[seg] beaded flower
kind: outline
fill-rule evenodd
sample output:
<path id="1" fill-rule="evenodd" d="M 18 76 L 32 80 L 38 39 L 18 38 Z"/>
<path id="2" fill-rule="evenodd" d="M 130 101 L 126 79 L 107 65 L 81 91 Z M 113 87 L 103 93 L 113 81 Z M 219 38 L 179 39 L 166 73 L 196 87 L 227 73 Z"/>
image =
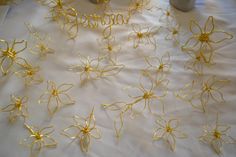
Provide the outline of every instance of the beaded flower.
<path id="1" fill-rule="evenodd" d="M 176 139 L 178 138 L 180 139 L 187 138 L 187 135 L 181 131 L 179 129 L 179 120 L 174 118 L 172 119 L 165 119 L 161 117 L 160 117 L 156 120 L 156 124 L 158 125 L 154 132 L 153 136 L 153 140 L 155 141 L 162 140 L 166 141 L 167 143 L 170 147 L 172 151 L 174 151 L 176 146 Z"/>
<path id="2" fill-rule="evenodd" d="M 131 32 L 128 36 L 128 41 L 133 40 L 133 46 L 135 49 L 139 47 L 141 45 L 139 44 L 152 45 L 156 50 L 157 45 L 156 40 L 154 36 L 159 30 L 159 28 L 155 27 L 149 28 L 151 27 L 142 27 L 141 25 L 137 24 L 131 24 L 133 32 Z"/>
<path id="3" fill-rule="evenodd" d="M 219 123 L 218 113 L 217 115 L 216 121 L 215 125 L 208 125 L 204 126 L 203 130 L 203 134 L 204 135 L 200 136 L 200 141 L 205 142 L 203 143 L 209 144 L 212 148 L 217 154 L 221 154 L 222 152 L 222 148 L 223 144 L 236 144 L 236 140 L 229 135 L 228 134 L 227 132 L 230 130 L 230 126 L 222 124 Z"/>
<path id="4" fill-rule="evenodd" d="M 8 105 L 0 109 L 1 112 L 8 112 L 9 114 L 9 121 L 11 122 L 15 122 L 16 119 L 21 117 L 25 120 L 28 116 L 28 112 L 27 105 L 28 97 L 24 96 L 25 97 L 17 97 L 13 95 L 9 96 L 11 97 L 11 103 Z"/>
<path id="5" fill-rule="evenodd" d="M 67 105 L 74 104 L 75 102 L 69 94 L 66 93 L 73 87 L 73 84 L 64 83 L 58 86 L 52 81 L 48 81 L 47 84 L 47 91 L 42 94 L 39 99 L 39 104 L 45 103 L 47 104 L 47 108 L 50 115 L 53 115 L 57 110 L 58 112 L 59 108 L 65 105 Z"/>
<path id="6" fill-rule="evenodd" d="M 21 41 L 14 40 L 12 44 L 11 45 L 5 40 L 0 39 L 0 65 L 1 71 L 3 75 L 7 75 L 10 72 L 11 68 L 21 60 L 26 60 L 18 56 L 18 54 L 24 51 L 27 47 L 27 42 L 23 40 Z M 23 44 L 23 47 L 19 47 L 22 46 Z"/>
<path id="7" fill-rule="evenodd" d="M 140 13 L 144 11 L 145 10 L 151 10 L 152 8 L 151 4 L 151 0 L 131 0 L 128 10 L 129 10 L 129 12 L 133 14 L 138 12 Z"/>
<path id="8" fill-rule="evenodd" d="M 79 140 L 80 147 L 82 152 L 88 152 L 91 142 L 91 138 L 98 139 L 102 138 L 101 137 L 101 133 L 100 130 L 96 127 L 96 123 L 94 113 L 94 107 L 91 113 L 90 113 L 88 117 L 84 118 L 77 115 L 73 116 L 73 119 L 74 123 L 65 129 L 63 130 L 62 134 L 71 139 L 72 141 L 73 142 L 77 140 Z"/>
<path id="9" fill-rule="evenodd" d="M 57 146 L 57 142 L 51 137 L 51 135 L 54 131 L 53 126 L 49 126 L 42 128 L 35 127 L 25 124 L 25 126 L 29 133 L 29 136 L 20 143 L 25 146 L 30 148 L 30 156 L 38 156 L 38 155 L 42 149 L 47 148 L 54 148 Z"/>

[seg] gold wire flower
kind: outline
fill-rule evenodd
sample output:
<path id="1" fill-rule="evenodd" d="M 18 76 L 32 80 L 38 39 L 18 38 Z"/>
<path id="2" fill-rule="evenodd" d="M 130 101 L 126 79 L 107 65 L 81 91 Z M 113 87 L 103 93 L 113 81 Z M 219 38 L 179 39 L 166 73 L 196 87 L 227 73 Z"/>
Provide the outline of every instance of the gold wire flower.
<path id="1" fill-rule="evenodd" d="M 64 83 L 58 86 L 52 81 L 48 81 L 47 84 L 47 91 L 42 94 L 39 99 L 39 104 L 44 103 L 48 104 L 47 105 L 47 108 L 50 115 L 53 115 L 57 110 L 58 112 L 59 108 L 65 105 L 67 105 L 74 104 L 75 102 L 69 94 L 66 93 L 73 87 L 73 84 Z"/>
<path id="2" fill-rule="evenodd" d="M 177 44 L 181 43 L 179 41 L 181 29 L 179 28 L 181 28 L 180 25 L 173 20 L 174 21 L 168 22 L 167 28 L 166 28 L 168 31 L 167 35 L 165 37 L 166 40 L 172 40 Z"/>
<path id="3" fill-rule="evenodd" d="M 45 35 L 41 35 L 31 24 L 26 24 L 26 26 L 30 34 L 33 39 L 34 45 L 31 49 L 30 47 L 30 52 L 33 54 L 40 55 L 38 56 L 42 59 L 46 58 L 47 55 L 52 54 L 55 52 L 52 48 L 50 48 L 48 44 L 49 40 L 49 37 Z"/>
<path id="4" fill-rule="evenodd" d="M 73 116 L 74 123 L 62 131 L 62 134 L 71 139 L 73 143 L 75 140 L 79 140 L 80 147 L 82 152 L 88 152 L 90 146 L 91 140 L 91 138 L 100 139 L 101 137 L 101 131 L 96 127 L 96 123 L 94 113 L 94 107 L 91 113 L 90 113 L 88 117 L 84 118 L 77 115 Z"/>
<path id="5" fill-rule="evenodd" d="M 128 96 L 133 100 L 130 102 L 121 102 L 121 101 L 110 104 L 102 104 L 102 107 L 107 110 L 113 111 L 117 111 L 119 113 L 114 121 L 114 125 L 115 133 L 117 138 L 120 138 L 124 123 L 124 117 L 127 115 L 129 115 L 131 119 L 132 118 L 141 113 L 147 108 L 148 108 L 149 112 L 152 113 L 151 106 L 150 107 L 152 100 L 158 100 L 161 102 L 163 111 L 164 111 L 164 106 L 161 101 L 165 97 L 167 93 L 164 91 L 162 94 L 158 95 L 153 91 L 153 83 L 150 89 L 145 89 L 141 83 L 140 83 L 138 88 L 141 93 L 140 95 L 136 96 Z M 141 106 L 139 105 L 143 105 L 143 107 Z"/>
<path id="6" fill-rule="evenodd" d="M 233 35 L 229 33 L 219 30 L 215 30 L 215 25 L 213 16 L 209 16 L 203 28 L 201 28 L 199 24 L 195 21 L 191 21 L 190 26 L 190 30 L 193 35 L 188 39 L 182 47 L 183 52 L 184 51 L 193 50 L 200 50 L 204 47 L 211 52 L 213 51 L 213 47 L 212 46 L 213 44 L 217 44 L 229 39 L 233 39 Z"/>
<path id="7" fill-rule="evenodd" d="M 141 13 L 145 10 L 151 10 L 152 8 L 151 4 L 151 0 L 131 0 L 128 10 L 129 10 L 129 12 L 133 14 L 139 12 L 137 13 Z"/>
<path id="8" fill-rule="evenodd" d="M 172 13 L 172 9 L 169 7 L 165 8 L 167 9 L 159 8 L 160 7 L 156 8 L 161 11 L 161 16 L 159 17 L 159 21 L 163 21 L 167 22 L 167 25 L 169 21 L 170 22 L 175 19 L 174 16 L 175 18 L 173 11 Z"/>
<path id="9" fill-rule="evenodd" d="M 153 137 L 153 139 L 154 141 L 163 140 L 169 145 L 172 151 L 174 151 L 176 146 L 176 138 L 183 139 L 183 138 L 187 138 L 187 135 L 178 129 L 179 127 L 179 120 L 174 118 L 172 119 L 165 119 L 161 117 L 160 117 L 156 120 L 156 124 L 158 125 L 154 132 Z"/>
<path id="10" fill-rule="evenodd" d="M 16 41 L 15 39 L 10 47 L 10 44 L 5 40 L 0 39 L 0 65 L 1 71 L 3 75 L 7 75 L 10 71 L 11 68 L 21 60 L 26 60 L 18 56 L 18 54 L 25 50 L 27 47 L 27 42 L 23 40 L 21 41 Z M 18 48 L 16 48 L 17 45 L 22 46 L 23 44 L 23 47 L 18 50 Z"/>
<path id="11" fill-rule="evenodd" d="M 170 58 L 169 52 L 166 52 L 161 58 L 154 56 L 156 57 L 153 57 L 149 56 L 145 57 L 145 62 L 147 63 L 148 67 L 143 70 L 142 73 L 143 75 L 147 77 L 153 82 L 154 82 L 156 87 L 160 87 L 158 86 L 162 85 L 166 88 L 169 82 L 169 81 L 166 77 L 166 75 L 170 70 L 171 67 Z"/>
<path id="12" fill-rule="evenodd" d="M 198 75 L 202 75 L 203 73 L 204 66 L 205 67 L 209 67 L 214 64 L 212 57 L 212 53 L 208 51 L 203 48 L 203 49 L 199 51 L 200 50 L 196 51 L 187 51 L 190 53 L 186 53 L 190 56 L 190 58 L 185 64 L 185 68 L 191 70 Z"/>
<path id="13" fill-rule="evenodd" d="M 175 93 L 176 97 L 191 104 L 191 106 L 199 110 L 204 112 L 206 111 L 206 107 L 209 103 L 211 101 L 218 102 L 216 103 L 221 103 L 225 101 L 224 98 L 223 94 L 221 91 L 221 87 L 222 89 L 225 85 L 225 84 L 229 83 L 229 80 L 222 80 L 218 79 L 214 76 L 202 81 L 193 80 L 191 83 L 187 84 L 177 92 Z"/>
<path id="14" fill-rule="evenodd" d="M 39 153 L 42 149 L 47 148 L 54 148 L 57 146 L 57 142 L 51 137 L 51 135 L 54 131 L 53 126 L 48 126 L 40 129 L 40 128 L 27 125 L 28 124 L 24 124 L 29 133 L 29 136 L 20 143 L 25 146 L 30 148 L 30 156 L 38 156 Z"/>
<path id="15" fill-rule="evenodd" d="M 90 58 L 89 56 L 85 57 L 79 54 L 79 60 L 80 62 L 81 63 L 70 66 L 69 70 L 74 71 L 72 72 L 80 73 L 80 81 L 81 85 L 82 85 L 88 81 L 97 79 L 105 77 L 117 75 L 124 67 L 125 66 L 121 64 L 111 63 L 113 64 L 108 63 L 110 64 L 105 63 L 106 56 L 99 57 L 95 58 Z"/>
<path id="16" fill-rule="evenodd" d="M 11 103 L 8 105 L 2 108 L 1 109 L 0 111 L 3 112 L 9 112 L 9 121 L 11 122 L 15 122 L 16 119 L 20 117 L 21 117 L 25 120 L 28 116 L 28 112 L 27 105 L 28 97 L 24 96 L 25 97 L 17 97 L 13 95 L 9 96 L 11 97 Z"/>
<path id="17" fill-rule="evenodd" d="M 34 66 L 30 64 L 26 61 L 22 62 L 24 63 L 19 63 L 19 65 L 21 68 L 21 69 L 13 73 L 17 74 L 15 75 L 17 76 L 24 79 L 25 80 L 25 84 L 26 86 L 35 84 L 37 85 L 43 82 L 44 79 L 39 74 L 40 67 L 38 66 Z"/>
<path id="18" fill-rule="evenodd" d="M 219 119 L 218 114 L 217 112 L 216 121 L 215 125 L 208 125 L 204 126 L 203 130 L 203 134 L 204 135 L 200 136 L 200 141 L 204 142 L 205 143 L 210 145 L 217 154 L 221 154 L 222 152 L 222 148 L 223 144 L 236 144 L 236 140 L 229 135 L 228 134 L 227 132 L 230 130 L 230 126 L 225 125 L 221 124 L 219 124 Z"/>
<path id="19" fill-rule="evenodd" d="M 135 49 L 139 47 L 140 44 L 151 45 L 156 49 L 157 45 L 156 40 L 154 37 L 154 36 L 159 30 L 159 28 L 155 27 L 149 28 L 151 27 L 142 27 L 141 25 L 137 24 L 131 24 L 133 32 L 131 32 L 128 36 L 128 40 L 133 40 L 133 46 Z"/>
<path id="20" fill-rule="evenodd" d="M 101 41 L 98 41 L 99 44 L 101 48 L 102 54 L 104 54 L 112 64 L 115 64 L 117 59 L 117 53 L 119 53 L 121 49 L 121 46 L 118 44 L 117 43 L 114 36 L 110 36 L 110 37 L 105 39 L 104 37 Z"/>
<path id="21" fill-rule="evenodd" d="M 61 29 L 65 31 L 68 35 L 70 39 L 73 39 L 77 37 L 78 31 L 78 14 L 75 8 L 71 7 L 70 4 L 73 0 L 72 1 L 58 0 L 53 0 L 49 2 L 47 2 L 41 1 L 40 3 L 49 7 L 50 9 L 50 14 L 51 14 L 49 18 L 56 22 L 60 25 Z"/>

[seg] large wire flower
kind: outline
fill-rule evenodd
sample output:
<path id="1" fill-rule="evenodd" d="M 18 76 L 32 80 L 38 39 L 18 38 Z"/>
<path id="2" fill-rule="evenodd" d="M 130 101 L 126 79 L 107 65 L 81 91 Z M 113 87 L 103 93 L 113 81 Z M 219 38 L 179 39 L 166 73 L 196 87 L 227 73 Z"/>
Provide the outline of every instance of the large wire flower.
<path id="1" fill-rule="evenodd" d="M 19 63 L 21 69 L 13 73 L 17 74 L 15 75 L 17 76 L 24 79 L 25 83 L 26 86 L 36 84 L 36 85 L 42 83 L 44 79 L 40 76 L 39 71 L 40 71 L 40 67 L 39 66 L 35 66 L 35 67 L 26 61 L 22 62 L 24 63 Z"/>
<path id="2" fill-rule="evenodd" d="M 20 143 L 25 146 L 30 148 L 30 156 L 37 156 L 42 149 L 47 148 L 54 148 L 57 146 L 57 142 L 51 137 L 51 135 L 54 131 L 53 126 L 48 126 L 40 129 L 40 128 L 27 125 L 26 123 L 25 126 L 29 133 L 29 136 Z"/>
<path id="3" fill-rule="evenodd" d="M 11 103 L 8 105 L 0 109 L 1 112 L 8 112 L 9 114 L 9 121 L 11 122 L 15 122 L 16 119 L 20 117 L 21 117 L 25 120 L 26 119 L 28 115 L 28 111 L 27 106 L 28 97 L 24 96 L 26 97 L 17 97 L 13 95 L 9 96 L 11 97 Z"/>
<path id="4" fill-rule="evenodd" d="M 187 84 L 177 92 L 175 93 L 176 97 L 177 97 L 191 104 L 191 106 L 199 110 L 205 112 L 206 110 L 206 106 L 210 103 L 208 102 L 213 101 L 219 103 L 226 101 L 224 99 L 224 98 L 223 94 L 221 90 L 228 82 L 229 84 L 229 80 L 221 80 L 216 78 L 216 76 L 213 76 L 203 81 L 195 80 L 194 80 Z"/>
<path id="5" fill-rule="evenodd" d="M 129 114 L 130 118 L 134 118 L 134 117 L 142 112 L 147 108 L 148 108 L 149 112 L 152 113 L 151 104 L 152 100 L 158 100 L 162 103 L 161 100 L 166 96 L 166 92 L 165 91 L 159 95 L 156 94 L 153 90 L 153 83 L 150 89 L 145 89 L 141 83 L 140 83 L 138 87 L 139 91 L 141 91 L 141 94 L 137 96 L 133 96 L 129 95 L 129 97 L 133 100 L 130 102 L 121 102 L 121 101 L 110 104 L 102 104 L 103 108 L 107 110 L 114 111 L 118 112 L 118 115 L 114 121 L 114 125 L 115 133 L 117 138 L 120 138 L 122 129 L 124 124 L 124 117 Z M 164 105 L 162 104 L 163 111 L 164 111 Z M 142 105 L 144 106 L 139 106 Z"/>
<path id="6" fill-rule="evenodd" d="M 104 54 L 112 64 L 116 64 L 117 57 L 117 53 L 119 53 L 121 49 L 121 46 L 118 44 L 117 43 L 114 36 L 110 36 L 110 37 L 105 39 L 104 37 L 101 41 L 98 41 L 99 44 L 101 48 L 102 54 Z"/>
<path id="7" fill-rule="evenodd" d="M 88 117 L 84 118 L 77 115 L 76 115 L 73 117 L 74 123 L 68 127 L 63 130 L 62 134 L 71 139 L 72 139 L 72 142 L 79 140 L 80 147 L 82 152 L 88 152 L 91 141 L 91 138 L 99 139 L 101 138 L 101 134 L 100 130 L 96 127 L 96 123 L 94 113 L 94 107 L 91 113 L 90 113 Z"/>
<path id="8" fill-rule="evenodd" d="M 135 49 L 139 47 L 141 45 L 139 44 L 152 45 L 155 50 L 157 46 L 156 39 L 154 37 L 154 36 L 159 30 L 159 28 L 155 27 L 149 28 L 151 27 L 142 27 L 141 25 L 137 24 L 131 24 L 133 32 L 131 32 L 128 36 L 128 40 L 133 40 L 133 46 Z"/>
<path id="9" fill-rule="evenodd" d="M 14 40 L 12 44 L 11 45 L 5 40 L 0 39 L 0 65 L 1 71 L 3 75 L 7 75 L 10 71 L 11 68 L 21 60 L 26 60 L 18 56 L 18 54 L 25 50 L 27 47 L 27 42 L 23 40 L 21 41 Z M 23 44 L 23 47 L 19 48 L 20 49 L 16 48 L 17 45 L 22 46 Z"/>
<path id="10" fill-rule="evenodd" d="M 222 152 L 222 148 L 223 144 L 236 144 L 236 140 L 229 135 L 228 134 L 227 132 L 230 130 L 230 126 L 225 125 L 221 124 L 219 124 L 219 122 L 218 113 L 217 116 L 215 125 L 208 125 L 204 126 L 203 131 L 203 135 L 200 136 L 200 141 L 204 142 L 205 143 L 210 145 L 217 154 L 221 154 Z"/>
<path id="11" fill-rule="evenodd" d="M 215 25 L 213 16 L 209 16 L 203 28 L 202 29 L 196 21 L 191 21 L 190 26 L 190 30 L 193 35 L 188 39 L 182 47 L 182 48 L 184 51 L 193 50 L 200 50 L 204 47 L 211 52 L 213 51 L 212 43 L 213 44 L 217 44 L 222 42 L 228 39 L 232 39 L 233 37 L 233 35 L 229 33 L 219 30 L 215 30 Z"/>
<path id="12" fill-rule="evenodd" d="M 59 108 L 65 105 L 67 105 L 74 104 L 75 102 L 69 94 L 66 93 L 73 87 L 73 84 L 64 83 L 58 86 L 52 81 L 48 81 L 47 84 L 47 91 L 42 94 L 39 99 L 39 104 L 44 103 L 46 103 L 49 114 L 53 115 L 55 112 L 59 110 Z"/>
<path id="13" fill-rule="evenodd" d="M 179 120 L 177 119 L 167 119 L 167 120 L 161 117 L 160 117 L 156 120 L 156 124 L 158 125 L 154 132 L 153 136 L 153 140 L 155 141 L 162 140 L 166 141 L 167 143 L 170 147 L 172 151 L 174 151 L 176 146 L 176 138 L 181 138 L 179 139 L 187 138 L 187 135 L 178 129 L 179 127 Z"/>

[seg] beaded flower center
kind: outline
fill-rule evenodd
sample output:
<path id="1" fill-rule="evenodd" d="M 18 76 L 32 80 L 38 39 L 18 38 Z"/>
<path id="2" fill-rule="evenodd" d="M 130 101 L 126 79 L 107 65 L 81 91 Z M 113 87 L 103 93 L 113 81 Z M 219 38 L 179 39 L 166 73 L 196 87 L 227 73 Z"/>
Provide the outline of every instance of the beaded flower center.
<path id="1" fill-rule="evenodd" d="M 208 42 L 209 40 L 209 34 L 207 33 L 202 33 L 199 37 L 199 41 L 204 42 Z"/>
<path id="2" fill-rule="evenodd" d="M 138 32 L 137 35 L 137 37 L 140 38 L 138 39 L 143 38 L 143 33 L 142 32 Z"/>
<path id="3" fill-rule="evenodd" d="M 83 129 L 81 131 L 85 134 L 89 133 L 90 132 L 90 128 L 87 126 L 83 127 Z"/>
<path id="4" fill-rule="evenodd" d="M 171 133 L 173 130 L 170 126 L 166 126 L 166 132 Z"/>
<path id="5" fill-rule="evenodd" d="M 85 73 L 86 72 L 88 72 L 92 71 L 92 67 L 90 65 L 86 65 L 84 68 Z"/>
<path id="6" fill-rule="evenodd" d="M 110 53 L 113 49 L 111 45 L 108 45 L 107 49 L 108 49 Z"/>
<path id="7" fill-rule="evenodd" d="M 178 30 L 174 29 L 173 28 L 172 34 L 174 35 L 178 34 Z"/>
<path id="8" fill-rule="evenodd" d="M 153 95 L 153 93 L 151 92 L 146 92 L 145 94 L 144 92 L 143 98 L 146 99 L 150 99 Z"/>
<path id="9" fill-rule="evenodd" d="M 209 85 L 205 83 L 203 89 L 205 90 L 203 91 L 207 91 L 210 92 L 212 89 Z"/>
<path id="10" fill-rule="evenodd" d="M 10 57 L 8 58 L 15 59 L 16 55 L 16 51 L 14 49 L 10 48 L 6 49 L 8 50 L 3 51 L 3 56 Z"/>
<path id="11" fill-rule="evenodd" d="M 59 93 L 58 90 L 54 89 L 52 91 L 52 95 L 54 96 L 58 96 Z"/>
<path id="12" fill-rule="evenodd" d="M 219 131 L 215 130 L 214 135 L 214 136 L 216 139 L 220 139 L 221 137 L 221 133 Z"/>
<path id="13" fill-rule="evenodd" d="M 43 136 L 43 135 L 38 132 L 37 131 L 34 135 L 35 139 L 37 140 L 41 140 Z"/>
<path id="14" fill-rule="evenodd" d="M 19 99 L 17 99 L 15 103 L 15 107 L 19 109 L 20 110 L 21 110 L 22 104 L 21 100 Z"/>

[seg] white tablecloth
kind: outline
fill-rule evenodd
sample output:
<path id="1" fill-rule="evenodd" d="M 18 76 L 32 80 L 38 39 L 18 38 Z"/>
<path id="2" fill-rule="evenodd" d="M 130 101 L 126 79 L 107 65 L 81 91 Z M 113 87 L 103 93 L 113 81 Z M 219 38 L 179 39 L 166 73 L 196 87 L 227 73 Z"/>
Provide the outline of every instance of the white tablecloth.
<path id="1" fill-rule="evenodd" d="M 217 54 L 214 59 L 216 63 L 213 67 L 205 72 L 206 76 L 215 75 L 220 78 L 228 79 L 232 82 L 223 89 L 226 102 L 222 104 L 215 103 L 211 103 L 208 107 L 210 111 L 206 114 L 197 112 L 187 103 L 177 99 L 173 93 L 196 77 L 192 72 L 184 69 L 184 62 L 188 59 L 187 55 L 181 52 L 180 48 L 173 46 L 171 42 L 164 40 L 165 33 L 161 33 L 157 36 L 158 46 L 156 51 L 150 50 L 143 47 L 136 49 L 132 49 L 132 42 L 127 40 L 128 33 L 132 30 L 130 25 L 126 26 L 116 26 L 114 34 L 118 42 L 123 46 L 118 57 L 119 62 L 127 66 L 116 76 L 98 80 L 83 87 L 79 87 L 79 75 L 68 71 L 68 65 L 78 62 L 75 53 L 79 52 L 84 55 L 97 56 L 99 48 L 97 39 L 101 38 L 101 30 L 91 30 L 83 28 L 79 28 L 79 35 L 74 42 L 66 40 L 69 39 L 64 35 L 56 24 L 45 19 L 48 9 L 30 0 L 25 0 L 15 5 L 12 5 L 10 10 L 3 25 L 0 25 L 0 38 L 8 40 L 19 39 L 29 39 L 29 34 L 24 23 L 30 23 L 34 26 L 39 29 L 41 33 L 48 33 L 52 40 L 51 46 L 55 49 L 55 54 L 47 56 L 46 60 L 41 60 L 26 51 L 22 53 L 29 61 L 41 67 L 41 73 L 46 80 L 53 80 L 59 84 L 64 82 L 76 84 L 69 93 L 77 100 L 75 105 L 63 108 L 50 120 L 45 104 L 39 105 L 37 102 L 38 98 L 46 88 L 46 81 L 42 84 L 25 88 L 22 80 L 14 76 L 0 78 L 0 103 L 1 107 L 9 104 L 10 98 L 10 94 L 25 95 L 29 96 L 29 110 L 30 116 L 26 123 L 37 126 L 45 126 L 50 124 L 54 125 L 56 130 L 53 137 L 57 140 L 58 144 L 57 149 L 44 149 L 39 156 L 50 157 L 54 156 L 63 157 L 67 156 L 74 157 L 82 156 L 105 157 L 152 157 L 156 156 L 165 157 L 173 156 L 182 157 L 209 157 L 218 156 L 208 145 L 201 143 L 198 139 L 202 132 L 202 126 L 208 122 L 214 124 L 216 111 L 220 112 L 220 122 L 231 126 L 230 134 L 236 138 L 236 99 L 235 95 L 236 91 L 236 67 L 235 38 L 227 42 L 216 50 Z M 163 100 L 166 105 L 165 111 L 167 115 L 173 115 L 177 117 L 181 120 L 181 130 L 188 134 L 188 138 L 181 140 L 177 139 L 176 149 L 173 153 L 163 142 L 152 142 L 153 129 L 155 128 L 154 117 L 145 112 L 143 115 L 132 120 L 126 117 L 121 139 L 117 141 L 114 135 L 113 122 L 114 116 L 101 108 L 100 104 L 105 103 L 110 103 L 121 100 L 126 101 L 130 101 L 123 88 L 129 86 L 133 86 L 137 85 L 141 69 L 146 67 L 142 54 L 158 54 L 159 57 L 167 51 L 170 52 L 172 66 L 170 74 L 167 78 L 170 80 L 168 96 Z M 185 13 L 175 10 L 178 20 L 181 24 L 185 33 L 181 37 L 182 44 L 190 35 L 188 29 L 189 19 L 196 19 L 202 25 L 209 16 L 214 16 L 217 28 L 236 34 L 236 0 L 197 0 L 195 9 L 190 12 Z M 70 125 L 74 114 L 78 114 L 84 116 L 88 115 L 94 105 L 95 107 L 95 114 L 98 128 L 102 130 L 102 138 L 99 140 L 92 140 L 90 150 L 85 156 L 81 151 L 79 145 L 75 143 L 68 145 L 71 141 L 60 134 L 61 130 Z M 0 157 L 22 157 L 29 156 L 29 149 L 19 145 L 19 141 L 27 136 L 28 132 L 23 126 L 21 121 L 17 121 L 14 125 L 10 125 L 7 120 L 7 114 L 0 112 Z M 157 26 L 161 24 L 158 20 L 161 12 L 155 11 L 149 12 L 145 10 L 142 14 L 138 14 L 131 18 L 130 23 L 134 23 L 147 24 Z M 223 145 L 223 153 L 225 157 L 236 157 L 236 152 L 235 145 Z M 161 8 L 166 8 L 170 4 L 167 0 L 159 2 Z M 157 113 L 161 113 L 160 109 L 153 112 Z M 83 5 L 87 3 L 83 0 Z"/>

